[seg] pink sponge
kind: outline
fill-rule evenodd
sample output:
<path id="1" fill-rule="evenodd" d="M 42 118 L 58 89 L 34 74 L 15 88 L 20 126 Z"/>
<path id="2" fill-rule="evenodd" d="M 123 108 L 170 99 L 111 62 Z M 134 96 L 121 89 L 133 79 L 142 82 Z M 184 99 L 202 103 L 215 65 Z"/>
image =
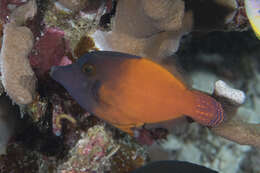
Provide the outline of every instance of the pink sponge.
<path id="1" fill-rule="evenodd" d="M 37 75 L 42 75 L 49 71 L 52 66 L 67 65 L 72 63 L 70 59 L 69 60 L 67 56 L 65 56 L 68 50 L 69 52 L 69 48 L 68 43 L 64 38 L 64 32 L 61 30 L 53 28 L 47 28 L 44 33 L 43 35 L 36 43 L 33 51 L 29 58 L 31 64 L 35 71 Z"/>

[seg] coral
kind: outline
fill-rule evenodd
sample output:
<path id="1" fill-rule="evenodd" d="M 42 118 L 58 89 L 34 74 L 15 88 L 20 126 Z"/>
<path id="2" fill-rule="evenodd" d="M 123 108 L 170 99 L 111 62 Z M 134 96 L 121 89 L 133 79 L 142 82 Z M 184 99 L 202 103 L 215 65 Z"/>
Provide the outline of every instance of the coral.
<path id="1" fill-rule="evenodd" d="M 34 101 L 31 104 L 27 105 L 26 110 L 26 111 L 30 116 L 34 122 L 38 122 L 42 116 L 43 117 L 45 114 L 47 109 L 47 105 L 48 103 L 46 98 L 41 98 L 40 95 L 37 94 L 35 97 Z"/>
<path id="2" fill-rule="evenodd" d="M 147 154 L 144 148 L 142 148 L 134 143 L 133 141 L 128 141 L 128 139 L 123 139 L 124 142 L 120 142 L 119 145 L 120 145 L 120 149 L 118 151 L 113 157 L 111 163 L 111 169 L 113 172 L 114 173 L 122 173 L 129 172 L 145 164 L 147 158 Z"/>
<path id="3" fill-rule="evenodd" d="M 250 26 L 249 21 L 247 17 L 244 5 L 244 1 L 240 0 L 238 0 L 236 1 L 238 6 L 235 12 L 234 16 L 231 21 L 228 22 L 227 28 L 228 30 L 239 31 L 243 31 L 248 30 L 248 29 Z"/>
<path id="4" fill-rule="evenodd" d="M 25 3 L 25 1 L 23 0 L 1 0 L 0 3 L 0 20 L 3 24 L 4 23 L 8 22 L 9 16 L 11 12 L 11 11 L 12 10 L 8 9 L 8 5 L 21 5 Z"/>
<path id="5" fill-rule="evenodd" d="M 149 155 L 151 156 L 151 160 L 155 160 L 170 159 L 188 161 L 198 164 L 206 166 L 219 171 L 220 172 L 237 173 L 240 168 L 240 163 L 243 161 L 244 157 L 251 147 L 249 146 L 242 146 L 231 141 L 225 139 L 212 133 L 209 129 L 200 127 L 198 124 L 193 123 L 189 125 L 183 129 L 182 133 L 178 134 L 169 135 L 166 141 L 161 142 L 164 151 L 159 150 L 157 152 L 149 148 Z"/>
<path id="6" fill-rule="evenodd" d="M 10 16 L 10 20 L 9 22 L 17 25 L 21 25 L 25 24 L 25 22 L 29 19 L 33 18 L 37 12 L 37 5 L 35 0 L 32 0 L 27 3 L 23 5 L 18 8 L 17 8 L 12 12 Z"/>
<path id="7" fill-rule="evenodd" d="M 260 142 L 259 144 L 260 138 L 260 125 L 258 124 L 247 123 L 240 120 L 232 120 L 228 122 L 217 128 L 212 129 L 216 134 L 230 140 L 242 145 L 250 145 L 255 147 L 260 148 Z"/>
<path id="8" fill-rule="evenodd" d="M 63 113 L 62 110 L 62 109 L 61 105 L 55 105 L 53 109 L 52 118 L 52 126 L 53 132 L 56 136 L 60 136 L 61 134 L 62 127 L 61 122 L 62 119 L 65 119 L 69 121 L 74 125 L 76 125 L 76 121 L 71 115 Z"/>
<path id="9" fill-rule="evenodd" d="M 79 58 L 79 57 L 83 56 L 86 52 L 87 53 L 91 50 L 97 50 L 97 48 L 95 48 L 95 44 L 93 40 L 89 37 L 87 36 L 83 36 L 78 43 L 74 50 L 74 55 Z"/>
<path id="10" fill-rule="evenodd" d="M 68 0 L 60 0 L 56 3 L 59 3 L 61 7 L 62 5 L 64 9 L 65 7 L 73 12 L 78 12 L 82 11 L 87 12 L 96 12 L 97 10 L 101 5 L 101 4 L 105 3 L 105 0 L 72 0 L 74 1 Z"/>
<path id="11" fill-rule="evenodd" d="M 105 171 L 105 170 L 109 170 L 110 164 L 110 160 L 114 154 L 118 151 L 119 147 L 112 138 L 111 134 L 105 130 L 103 126 L 97 125 L 93 127 L 92 127 L 84 134 L 82 134 L 82 139 L 79 140 L 74 148 L 71 149 L 70 153 L 70 157 L 64 164 L 59 166 L 58 168 L 58 172 L 62 172 L 60 173 L 72 171 L 77 172 L 97 172 L 101 173 Z"/>
<path id="12" fill-rule="evenodd" d="M 74 12 L 76 13 L 72 15 L 70 12 L 64 11 L 64 8 L 60 8 L 59 5 L 57 7 L 57 3 L 55 4 L 50 4 L 47 10 L 44 15 L 44 19 L 43 20 L 47 27 L 53 27 L 58 28 L 64 32 L 65 36 L 66 39 L 69 40 L 69 44 L 72 50 L 73 50 L 79 41 L 81 37 L 85 36 L 87 32 L 88 33 L 94 32 L 94 31 L 97 27 L 97 25 L 99 21 L 99 19 L 105 10 L 104 5 L 101 5 L 98 9 L 96 13 L 90 15 L 85 13 L 85 12 L 80 11 Z"/>
<path id="13" fill-rule="evenodd" d="M 93 37 L 97 47 L 103 50 L 112 50 L 124 52 L 141 56 L 156 58 L 168 56 L 177 51 L 181 37 L 186 33 L 190 31 L 192 26 L 192 15 L 190 12 L 184 13 L 184 2 L 180 0 L 174 1 L 169 0 L 165 1 L 156 1 L 142 0 L 141 3 L 137 0 L 130 1 L 124 0 L 120 0 L 117 5 L 115 17 L 111 32 L 105 32 L 97 31 L 91 36 Z"/>
<path id="14" fill-rule="evenodd" d="M 4 29 L 3 44 L 1 51 L 1 55 L 2 61 L 1 66 L 2 80 L 5 90 L 15 103 L 20 104 L 27 104 L 32 103 L 35 92 L 36 78 L 32 70 L 28 59 L 28 55 L 32 49 L 33 43 L 33 35 L 29 28 L 23 26 L 19 26 L 19 24 L 23 23 L 28 17 L 32 17 L 32 13 L 27 14 L 27 10 L 20 10 L 20 8 L 25 9 L 21 6 L 13 12 L 16 14 L 11 17 L 14 17 L 10 19 L 11 23 L 4 25 Z M 36 12 L 36 8 L 35 4 L 31 1 L 24 5 L 34 12 Z M 20 22 L 16 23 L 16 17 L 19 16 L 19 21 Z M 23 16 L 24 18 L 20 17 Z"/>
<path id="15" fill-rule="evenodd" d="M 51 67 L 55 65 L 67 65 L 72 63 L 70 59 L 68 57 L 70 50 L 68 43 L 64 38 L 64 32 L 61 30 L 53 28 L 46 28 L 44 32 L 42 37 L 39 38 L 35 44 L 32 52 L 29 57 L 30 61 L 31 64 L 37 75 L 42 75 L 46 74 Z"/>
<path id="16" fill-rule="evenodd" d="M 232 141 L 234 141 L 240 144 L 245 145 L 251 145 L 260 148 L 260 125 L 258 124 L 253 124 L 245 122 L 242 121 L 235 117 L 238 108 L 245 100 L 245 95 L 242 91 L 230 88 L 229 86 L 222 81 L 218 81 L 215 83 L 215 87 L 214 94 L 220 99 L 223 104 L 226 116 L 227 116 L 227 121 L 219 126 L 220 127 L 212 128 L 211 130 L 218 135 L 226 138 Z"/>
<path id="17" fill-rule="evenodd" d="M 87 0 L 72 0 L 74 1 L 68 0 L 59 0 L 58 2 L 62 5 L 69 9 L 73 11 L 78 11 L 84 8 L 85 4 L 89 1 Z"/>
<path id="18" fill-rule="evenodd" d="M 224 82 L 220 80 L 215 83 L 215 92 L 214 90 L 216 96 L 221 97 L 228 98 L 231 103 L 235 105 L 240 105 L 244 103 L 246 98 L 246 97 L 244 92 L 236 89 L 234 89 L 229 86 Z"/>
<path id="19" fill-rule="evenodd" d="M 136 38 L 142 38 L 149 37 L 157 33 L 165 31 L 176 31 L 180 29 L 182 25 L 182 22 L 184 14 L 184 2 L 180 0 L 174 1 L 169 0 L 165 1 L 159 1 L 151 0 L 153 1 L 142 0 L 141 3 L 138 1 L 131 1 L 131 2 L 123 0 L 123 1 L 118 2 L 116 12 L 115 20 L 115 24 L 112 28 L 112 31 L 119 33 L 123 33 Z M 172 22 L 173 24 L 169 23 Z"/>

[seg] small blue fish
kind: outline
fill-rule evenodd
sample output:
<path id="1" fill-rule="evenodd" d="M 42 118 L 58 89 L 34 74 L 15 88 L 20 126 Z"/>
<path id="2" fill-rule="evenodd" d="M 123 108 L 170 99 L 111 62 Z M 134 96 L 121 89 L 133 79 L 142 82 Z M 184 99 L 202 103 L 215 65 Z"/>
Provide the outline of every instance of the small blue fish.
<path id="1" fill-rule="evenodd" d="M 169 161 L 159 161 L 150 163 L 146 165 L 131 172 L 129 173 L 218 173 L 218 172 L 202 166 L 187 162 L 171 160 L 167 160 Z"/>
<path id="2" fill-rule="evenodd" d="M 245 5 L 246 13 L 252 27 L 252 28 L 254 31 L 258 39 L 260 39 L 260 0 L 245 0 Z"/>

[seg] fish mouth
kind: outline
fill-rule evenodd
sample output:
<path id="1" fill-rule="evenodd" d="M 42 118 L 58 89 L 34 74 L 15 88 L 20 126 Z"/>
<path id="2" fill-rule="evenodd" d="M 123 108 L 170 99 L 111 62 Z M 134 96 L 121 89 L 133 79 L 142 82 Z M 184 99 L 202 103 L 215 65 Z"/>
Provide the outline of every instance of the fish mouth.
<path id="1" fill-rule="evenodd" d="M 52 66 L 50 71 L 49 74 L 52 78 L 53 77 L 58 68 L 58 66 Z"/>
<path id="2" fill-rule="evenodd" d="M 69 66 L 52 66 L 49 73 L 49 76 L 57 82 L 63 85 L 63 84 L 68 83 L 69 83 L 71 79 L 74 79 L 69 76 L 71 76 L 70 72 L 71 68 L 70 64 Z M 67 82 L 64 82 L 65 81 Z"/>

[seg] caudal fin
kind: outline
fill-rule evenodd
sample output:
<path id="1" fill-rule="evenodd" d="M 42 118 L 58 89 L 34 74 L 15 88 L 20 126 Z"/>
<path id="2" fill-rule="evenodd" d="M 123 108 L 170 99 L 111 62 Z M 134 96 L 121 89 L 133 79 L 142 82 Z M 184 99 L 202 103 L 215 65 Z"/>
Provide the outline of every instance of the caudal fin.
<path id="1" fill-rule="evenodd" d="M 218 102 L 212 97 L 201 92 L 197 91 L 192 91 L 195 96 L 195 107 L 194 111 L 192 115 L 189 115 L 193 120 L 205 126 L 214 127 L 218 126 L 220 124 L 224 121 L 225 117 L 224 111 L 221 104 Z"/>

